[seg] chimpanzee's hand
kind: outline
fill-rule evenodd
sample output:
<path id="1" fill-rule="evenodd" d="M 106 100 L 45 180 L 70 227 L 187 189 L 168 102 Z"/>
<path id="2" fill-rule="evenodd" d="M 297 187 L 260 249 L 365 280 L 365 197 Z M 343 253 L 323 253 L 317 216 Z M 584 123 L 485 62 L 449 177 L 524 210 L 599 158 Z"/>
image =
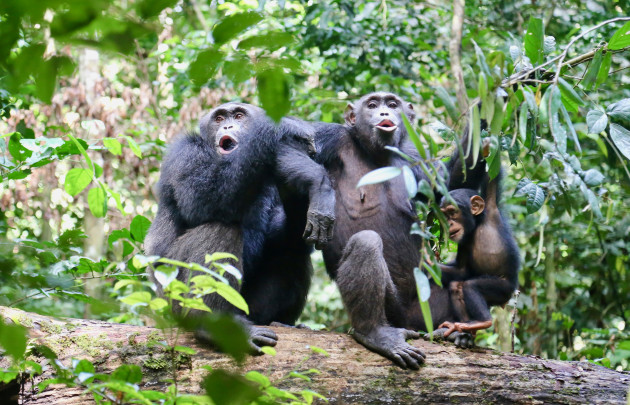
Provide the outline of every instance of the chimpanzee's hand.
<path id="1" fill-rule="evenodd" d="M 463 348 L 470 348 L 474 347 L 474 336 L 467 332 L 462 332 L 455 330 L 448 333 L 450 329 L 447 327 L 444 327 L 434 330 L 432 334 L 426 334 L 422 337 L 426 340 L 428 340 L 432 337 L 434 341 L 440 342 L 441 341 L 446 340 L 453 343 L 458 347 Z"/>
<path id="2" fill-rule="evenodd" d="M 333 213 L 328 213 L 328 214 L 313 210 L 309 210 L 307 213 L 307 222 L 303 236 L 304 239 L 309 243 L 314 244 L 317 249 L 321 249 L 325 245 L 332 239 L 335 218 Z"/>

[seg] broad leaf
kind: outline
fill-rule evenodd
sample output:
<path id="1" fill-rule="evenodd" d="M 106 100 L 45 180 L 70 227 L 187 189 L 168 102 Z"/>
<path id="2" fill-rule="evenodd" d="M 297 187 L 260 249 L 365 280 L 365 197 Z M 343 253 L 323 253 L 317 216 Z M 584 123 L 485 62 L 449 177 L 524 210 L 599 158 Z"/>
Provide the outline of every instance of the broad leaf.
<path id="1" fill-rule="evenodd" d="M 588 169 L 584 174 L 584 181 L 588 186 L 593 187 L 597 186 L 601 184 L 605 178 L 603 174 L 601 174 L 598 170 L 594 169 Z"/>
<path id="2" fill-rule="evenodd" d="M 374 170 L 368 173 L 361 178 L 358 183 L 356 187 L 357 188 L 368 185 L 373 184 L 381 183 L 392 179 L 396 177 L 402 173 L 402 168 L 388 166 Z"/>
<path id="3" fill-rule="evenodd" d="M 606 114 L 602 111 L 598 110 L 592 110 L 587 113 L 586 119 L 588 127 L 588 132 L 592 134 L 598 134 L 605 130 L 608 124 L 608 118 Z"/>
<path id="4" fill-rule="evenodd" d="M 543 61 L 544 41 L 543 21 L 539 18 L 531 17 L 529 21 L 527 31 L 524 42 L 525 52 L 526 56 L 530 59 L 531 63 L 535 66 L 539 64 Z"/>
<path id="5" fill-rule="evenodd" d="M 64 187 L 65 191 L 72 196 L 76 196 L 89 185 L 92 179 L 93 174 L 91 170 L 82 168 L 75 168 L 70 170 L 66 176 L 65 181 Z"/>
<path id="6" fill-rule="evenodd" d="M 122 146 L 118 140 L 114 138 L 106 138 L 102 140 L 104 145 L 112 154 L 117 155 L 117 156 L 122 155 Z"/>
<path id="7" fill-rule="evenodd" d="M 608 49 L 613 50 L 618 50 L 630 46 L 630 22 L 627 22 L 624 26 L 617 30 L 611 39 L 608 44 Z"/>
<path id="8" fill-rule="evenodd" d="M 277 122 L 288 113 L 291 107 L 289 85 L 288 78 L 281 68 L 271 68 L 258 73 L 257 78 L 257 90 L 259 99 L 262 107 L 270 118 Z"/>
<path id="9" fill-rule="evenodd" d="M 617 147 L 624 156 L 628 159 L 630 159 L 630 131 L 623 127 L 617 124 L 610 124 L 610 136 L 612 140 Z"/>
<path id="10" fill-rule="evenodd" d="M 95 217 L 99 218 L 104 217 L 107 211 L 107 203 L 106 194 L 104 190 L 100 187 L 96 187 L 89 190 L 87 199 L 90 210 Z"/>
<path id="11" fill-rule="evenodd" d="M 252 11 L 242 13 L 234 14 L 226 17 L 213 28 L 212 35 L 216 44 L 223 44 L 236 36 L 243 31 L 261 21 L 263 17 L 260 13 Z"/>
<path id="12" fill-rule="evenodd" d="M 414 198 L 418 192 L 418 185 L 415 177 L 412 171 L 409 166 L 403 166 L 402 171 L 403 177 L 408 195 L 409 198 Z"/>
<path id="13" fill-rule="evenodd" d="M 151 226 L 151 222 L 145 217 L 141 215 L 137 215 L 131 222 L 130 227 L 131 235 L 133 239 L 141 243 L 143 242 L 145 238 L 150 226 Z"/>
<path id="14" fill-rule="evenodd" d="M 623 120 L 630 122 L 630 98 L 626 98 L 619 101 L 608 106 L 607 113 L 610 117 Z"/>

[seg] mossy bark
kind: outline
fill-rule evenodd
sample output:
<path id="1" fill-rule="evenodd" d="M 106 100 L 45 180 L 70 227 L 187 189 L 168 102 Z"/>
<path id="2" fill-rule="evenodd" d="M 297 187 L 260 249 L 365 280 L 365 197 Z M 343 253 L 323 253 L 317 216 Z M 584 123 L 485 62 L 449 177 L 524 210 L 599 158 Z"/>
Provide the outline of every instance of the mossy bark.
<path id="1" fill-rule="evenodd" d="M 121 364 L 138 364 L 143 370 L 143 386 L 155 390 L 168 387 L 166 381 L 176 375 L 180 392 L 201 393 L 200 383 L 207 371 L 202 367 L 223 368 L 243 372 L 255 370 L 265 374 L 273 381 L 282 380 L 279 387 L 291 390 L 311 389 L 327 397 L 331 403 L 387 403 L 391 404 L 434 403 L 478 403 L 565 404 L 586 403 L 625 404 L 630 381 L 630 374 L 618 372 L 584 362 L 565 362 L 498 352 L 485 349 L 461 350 L 450 344 L 438 344 L 420 340 L 412 343 L 427 353 L 427 363 L 418 371 L 403 371 L 381 356 L 368 351 L 345 334 L 289 328 L 273 328 L 279 336 L 276 356 L 249 357 L 241 367 L 225 355 L 198 345 L 189 333 L 181 333 L 177 344 L 194 348 L 198 353 L 191 356 L 179 355 L 175 357 L 155 343 L 166 338 L 162 332 L 153 328 L 83 320 L 60 320 L 0 307 L 3 316 L 30 327 L 34 338 L 51 347 L 65 365 L 69 365 L 72 358 L 92 360 L 100 372 L 110 372 Z M 82 389 L 53 385 L 40 394 L 34 388 L 38 382 L 50 377 L 50 369 L 31 381 L 24 381 L 20 396 L 21 404 L 83 404 L 92 400 Z M 320 373 L 310 375 L 310 382 L 295 378 L 283 379 L 291 371 L 303 371 L 316 368 Z M 327 350 L 329 357 L 312 352 L 310 345 Z M 8 366 L 8 359 L 0 359 L 0 366 Z"/>

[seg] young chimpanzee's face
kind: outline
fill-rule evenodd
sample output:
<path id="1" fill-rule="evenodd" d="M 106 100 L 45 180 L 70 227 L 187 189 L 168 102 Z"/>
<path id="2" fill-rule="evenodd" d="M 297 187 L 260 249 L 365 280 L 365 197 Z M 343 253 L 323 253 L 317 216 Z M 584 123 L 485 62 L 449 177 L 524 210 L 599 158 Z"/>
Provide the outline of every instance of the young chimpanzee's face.
<path id="1" fill-rule="evenodd" d="M 461 243 L 465 236 L 472 234 L 475 230 L 477 225 L 477 216 L 481 215 L 485 208 L 485 202 L 483 198 L 479 196 L 475 190 L 469 189 L 459 189 L 448 192 L 456 205 L 453 205 L 448 199 L 443 198 L 440 209 L 446 217 L 449 228 L 449 238 L 458 244 Z"/>
<path id="2" fill-rule="evenodd" d="M 217 152 L 223 155 L 229 154 L 233 152 L 238 148 L 240 143 L 244 141 L 243 137 L 249 124 L 254 120 L 256 115 L 263 114 L 258 108 L 249 105 L 238 103 L 227 103 L 212 110 L 207 116 L 202 119 L 201 126 L 202 135 L 214 142 Z"/>
<path id="3" fill-rule="evenodd" d="M 459 244 L 465 234 L 465 230 L 464 217 L 461 210 L 457 207 L 450 204 L 445 206 L 441 207 L 441 211 L 443 212 L 446 217 L 449 228 L 449 238 L 455 242 Z"/>
<path id="4" fill-rule="evenodd" d="M 401 117 L 402 114 L 407 114 L 409 120 L 413 121 L 415 117 L 411 104 L 405 102 L 395 94 L 379 92 L 369 94 L 361 98 L 357 103 L 348 105 L 345 116 L 346 124 L 355 128 L 365 146 L 371 146 L 372 148 L 381 149 L 385 146 L 398 146 L 405 133 L 404 128 L 404 124 Z"/>

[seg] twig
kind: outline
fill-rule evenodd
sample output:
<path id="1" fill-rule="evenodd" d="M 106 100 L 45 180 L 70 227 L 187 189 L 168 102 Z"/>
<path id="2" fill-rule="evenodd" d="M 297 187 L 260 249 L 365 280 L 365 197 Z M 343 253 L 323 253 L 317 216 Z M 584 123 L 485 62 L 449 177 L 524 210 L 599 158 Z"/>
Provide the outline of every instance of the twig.
<path id="1" fill-rule="evenodd" d="M 511 352 L 514 353 L 515 349 L 515 321 L 517 310 L 517 304 L 520 293 L 520 291 L 516 290 L 514 294 L 514 305 L 510 322 L 511 324 Z"/>
<path id="2" fill-rule="evenodd" d="M 468 103 L 465 84 L 463 75 L 463 71 L 461 63 L 461 48 L 465 1 L 466 0 L 453 0 L 453 16 L 451 28 L 451 38 L 449 44 L 449 54 L 451 65 L 451 71 L 455 80 L 456 93 L 460 112 L 468 110 Z"/>

